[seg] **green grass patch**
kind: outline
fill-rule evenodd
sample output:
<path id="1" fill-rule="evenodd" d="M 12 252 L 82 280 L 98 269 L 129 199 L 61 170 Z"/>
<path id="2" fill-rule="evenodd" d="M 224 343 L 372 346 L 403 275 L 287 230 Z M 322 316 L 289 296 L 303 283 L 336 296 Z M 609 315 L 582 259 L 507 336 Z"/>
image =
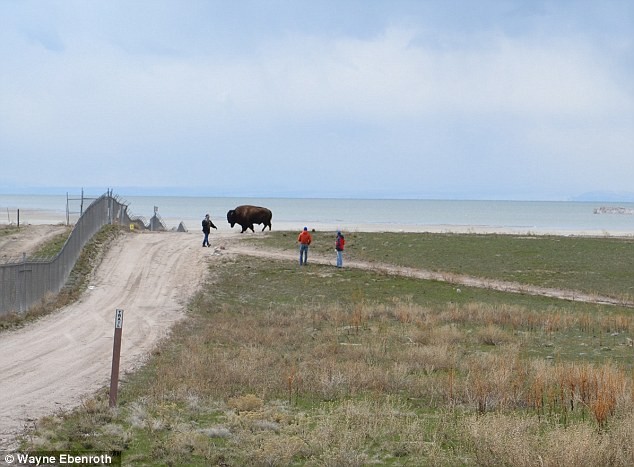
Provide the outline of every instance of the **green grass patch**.
<path id="1" fill-rule="evenodd" d="M 12 225 L 0 225 L 0 237 L 6 236 L 13 235 L 19 232 L 20 229 L 16 226 Z"/>
<path id="2" fill-rule="evenodd" d="M 346 234 L 346 258 L 380 262 L 435 271 L 516 282 L 531 285 L 566 289 L 611 296 L 621 299 L 631 299 L 634 293 L 634 240 L 629 238 L 600 238 L 526 235 L 406 233 L 374 233 L 350 232 Z M 268 235 L 245 240 L 273 248 L 290 250 L 296 248 L 296 234 L 292 232 L 272 232 Z M 334 256 L 334 232 L 313 232 L 312 252 Z"/>
<path id="3" fill-rule="evenodd" d="M 29 258 L 30 260 L 37 259 L 46 259 L 53 258 L 60 253 L 69 236 L 72 231 L 72 227 L 68 226 L 65 232 L 57 235 L 45 242 L 41 245 L 31 254 Z"/>

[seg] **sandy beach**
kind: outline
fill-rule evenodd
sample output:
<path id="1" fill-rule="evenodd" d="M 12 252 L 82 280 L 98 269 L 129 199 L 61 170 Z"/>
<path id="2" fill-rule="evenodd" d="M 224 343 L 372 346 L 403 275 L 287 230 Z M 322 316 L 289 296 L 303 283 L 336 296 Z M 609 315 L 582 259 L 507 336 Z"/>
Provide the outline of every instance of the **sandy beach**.
<path id="1" fill-rule="evenodd" d="M 348 223 L 344 221 L 339 223 L 311 222 L 307 221 L 303 223 L 277 221 L 274 218 L 273 225 L 274 230 L 295 231 L 300 231 L 304 225 L 317 231 L 335 231 L 339 229 L 350 232 L 403 232 L 436 233 L 485 234 L 536 235 L 579 236 L 604 237 L 634 237 L 634 226 L 631 230 L 577 229 L 552 229 L 482 225 L 440 224 L 378 223 L 374 222 L 360 223 Z M 53 226 L 66 225 L 67 221 L 66 214 L 60 211 L 33 209 L 20 209 L 20 225 L 49 225 Z M 198 231 L 199 219 L 170 217 L 164 217 L 163 220 L 168 230 L 176 229 L 182 221 L 188 231 Z M 231 231 L 240 232 L 239 225 L 231 229 L 224 218 L 217 216 L 212 218 L 219 231 Z M 16 225 L 17 219 L 15 209 L 7 215 L 5 209 L 5 216 L 0 218 L 0 225 Z M 78 214 L 70 214 L 68 223 L 73 224 L 78 219 Z M 257 224 L 254 229 L 259 232 Z"/>

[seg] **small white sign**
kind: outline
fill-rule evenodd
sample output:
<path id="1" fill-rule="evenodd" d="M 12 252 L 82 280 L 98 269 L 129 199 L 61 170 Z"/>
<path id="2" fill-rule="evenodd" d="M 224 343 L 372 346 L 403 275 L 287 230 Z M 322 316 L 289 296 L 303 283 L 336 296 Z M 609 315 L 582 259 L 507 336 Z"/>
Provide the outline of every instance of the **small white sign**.
<path id="1" fill-rule="evenodd" d="M 115 326 L 115 328 L 122 328 L 123 320 L 123 310 L 121 309 L 116 309 Z"/>

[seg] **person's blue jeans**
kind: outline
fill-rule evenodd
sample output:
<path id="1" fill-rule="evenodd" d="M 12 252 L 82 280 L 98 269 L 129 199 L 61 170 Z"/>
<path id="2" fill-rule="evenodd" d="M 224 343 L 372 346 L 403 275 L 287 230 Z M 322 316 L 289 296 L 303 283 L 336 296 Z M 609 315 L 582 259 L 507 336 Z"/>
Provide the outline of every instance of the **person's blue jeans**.
<path id="1" fill-rule="evenodd" d="M 205 232 L 204 233 L 204 239 L 202 245 L 203 247 L 208 246 L 209 246 L 209 240 L 208 242 L 209 233 Z"/>
<path id="2" fill-rule="evenodd" d="M 337 267 L 342 267 L 342 251 L 337 250 L 336 252 L 337 254 L 337 258 L 336 263 Z"/>
<path id="3" fill-rule="evenodd" d="M 299 263 L 300 265 L 307 264 L 308 249 L 309 245 L 305 244 L 300 244 L 300 250 Z"/>

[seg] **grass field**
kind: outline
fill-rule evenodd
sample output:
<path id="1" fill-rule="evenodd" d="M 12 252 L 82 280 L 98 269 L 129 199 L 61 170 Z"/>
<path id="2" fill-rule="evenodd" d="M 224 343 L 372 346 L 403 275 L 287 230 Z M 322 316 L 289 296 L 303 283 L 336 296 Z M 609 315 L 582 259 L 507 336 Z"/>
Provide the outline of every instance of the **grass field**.
<path id="1" fill-rule="evenodd" d="M 441 272 L 470 275 L 478 277 L 511 281 L 533 285 L 582 291 L 631 300 L 634 294 L 634 238 L 608 238 L 521 235 L 475 234 L 381 233 L 346 232 L 346 256 L 351 259 L 374 261 Z M 289 250 L 296 249 L 296 234 L 287 232 L 273 232 L 262 239 L 251 238 L 246 241 L 256 241 L 272 248 Z M 314 240 L 311 248 L 314 252 L 333 256 L 335 232 L 317 232 L 312 235 Z"/>
<path id="2" fill-rule="evenodd" d="M 293 262 L 224 257 L 211 271 L 210 281 L 190 304 L 188 316 L 137 373 L 127 376 L 119 394 L 119 408 L 110 411 L 106 392 L 86 401 L 78 410 L 46 418 L 25 438 L 23 448 L 122 450 L 125 465 L 633 465 L 634 414 L 633 317 L 632 309 L 575 303 L 560 300 L 461 287 L 460 291 L 450 284 L 317 265 L 301 268 Z M 603 279 L 593 283 L 588 276 L 588 259 L 582 255 L 552 257 L 559 248 L 553 238 L 508 238 L 497 236 L 468 236 L 348 233 L 347 254 L 356 258 L 444 270 L 458 267 L 461 273 L 505 279 L 515 269 L 527 271 L 525 281 L 545 280 L 532 268 L 568 271 L 557 283 L 568 288 L 565 278 L 577 278 L 570 284 L 607 294 Z M 610 257 L 626 256 L 627 240 L 560 238 L 568 251 L 593 250 L 599 275 L 608 274 Z M 266 246 L 295 248 L 295 233 L 283 233 L 249 238 Z M 334 234 L 316 235 L 313 252 L 333 254 Z M 619 295 L 628 289 L 625 271 L 610 285 Z M 504 267 L 488 256 L 509 256 Z M 525 241 L 533 253 L 514 253 Z"/>

